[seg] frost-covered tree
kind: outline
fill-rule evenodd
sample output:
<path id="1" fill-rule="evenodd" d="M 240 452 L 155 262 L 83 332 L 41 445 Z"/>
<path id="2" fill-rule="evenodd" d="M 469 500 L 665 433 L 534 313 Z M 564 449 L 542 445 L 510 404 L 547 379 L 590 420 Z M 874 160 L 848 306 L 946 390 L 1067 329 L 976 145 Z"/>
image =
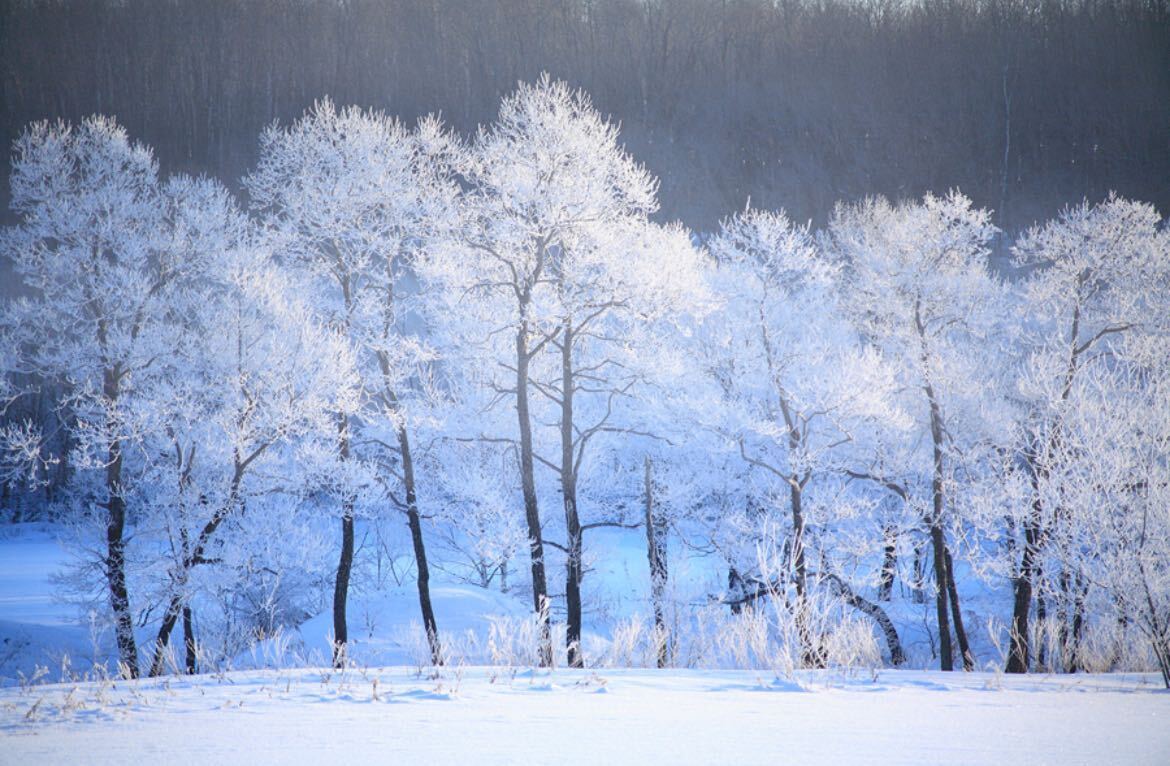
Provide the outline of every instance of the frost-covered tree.
<path id="1" fill-rule="evenodd" d="M 556 473 L 560 483 L 565 523 L 566 586 L 568 658 L 571 667 L 584 664 L 579 648 L 582 626 L 580 585 L 583 574 L 583 534 L 587 529 L 617 522 L 611 518 L 582 523 L 582 501 L 588 493 L 589 458 L 599 449 L 620 453 L 624 448 L 622 434 L 650 434 L 659 430 L 642 407 L 642 394 L 659 394 L 653 384 L 654 369 L 672 349 L 671 337 L 681 329 L 675 322 L 704 312 L 706 298 L 698 252 L 691 246 L 689 233 L 678 226 L 663 228 L 637 219 L 625 222 L 614 220 L 591 228 L 578 242 L 561 246 L 552 270 L 560 331 L 550 344 L 559 357 L 559 375 L 537 384 L 537 390 L 559 410 L 555 418 L 558 428 L 560 460 L 537 457 Z"/>
<path id="2" fill-rule="evenodd" d="M 805 528 L 812 494 L 814 518 L 822 530 L 837 527 L 828 498 L 838 496 L 841 473 L 851 465 L 846 453 L 862 429 L 885 428 L 896 433 L 910 424 L 894 400 L 895 376 L 876 349 L 863 346 L 838 304 L 839 266 L 819 251 L 807 228 L 794 226 L 783 213 L 749 210 L 726 221 L 708 247 L 718 263 L 717 275 L 721 292 L 729 296 L 727 307 L 721 314 L 714 345 L 728 350 L 728 399 L 720 426 L 737 444 L 740 458 L 762 474 L 760 484 L 768 502 L 785 498 L 791 523 L 785 572 L 794 591 L 796 619 L 805 664 L 818 664 L 817 638 L 809 633 L 806 613 L 810 575 L 806 556 L 811 547 Z M 826 484 L 818 503 L 814 479 Z M 769 583 L 768 588 L 783 588 L 787 584 Z"/>
<path id="3" fill-rule="evenodd" d="M 568 536 L 570 643 L 580 636 L 579 604 L 575 598 L 579 576 L 579 526 L 576 489 L 580 440 L 588 441 L 587 428 L 575 431 L 574 398 L 579 382 L 574 373 L 574 356 L 603 320 L 623 307 L 627 291 L 638 287 L 614 267 L 626 257 L 625 274 L 647 266 L 636 245 L 622 246 L 619 238 L 656 208 L 656 181 L 620 147 L 617 129 L 595 110 L 586 95 L 546 76 L 534 84 L 524 84 L 503 100 L 497 121 L 479 132 L 462 171 L 470 188 L 463 198 L 461 243 L 440 263 L 433 263 L 429 278 L 447 285 L 452 315 L 460 317 L 459 343 L 482 349 L 482 362 L 507 374 L 487 383 L 504 398 L 515 400 L 520 481 L 528 530 L 534 610 L 540 619 L 546 645 L 542 651 L 545 664 L 552 662 L 548 625 L 549 604 L 542 521 L 539 507 L 533 427 L 533 391 L 552 402 L 559 414 L 552 415 L 569 434 L 560 437 L 560 459 L 539 459 L 559 475 Z M 559 353 L 559 381 L 532 368 L 550 362 L 539 357 L 551 344 Z M 617 395 L 609 381 L 597 385 L 603 396 Z M 558 396 L 567 374 L 570 380 L 567 396 Z M 597 375 L 608 373 L 600 359 Z M 655 277 L 649 270 L 641 278 Z"/>
<path id="4" fill-rule="evenodd" d="M 1064 440 L 1079 437 L 1068 433 L 1068 413 L 1089 404 L 1076 401 L 1079 375 L 1097 375 L 1093 365 L 1108 364 L 1118 345 L 1137 335 L 1156 335 L 1163 332 L 1170 301 L 1166 285 L 1170 268 L 1165 233 L 1159 233 L 1160 218 L 1153 207 L 1112 196 L 1098 205 L 1082 204 L 1064 211 L 1057 219 L 1026 232 L 1014 248 L 1017 265 L 1033 269 L 1024 286 L 1024 300 L 1029 320 L 1023 335 L 1023 361 L 1018 388 L 1026 411 L 1021 427 L 1022 456 L 1032 487 L 1032 498 L 1019 522 L 1023 537 L 1014 578 L 1014 596 L 1007 671 L 1026 673 L 1031 663 L 1029 616 L 1037 587 L 1044 575 L 1042 560 L 1047 541 L 1061 521 L 1063 500 L 1048 485 L 1055 475 L 1057 483 L 1067 467 L 1061 461 L 1080 463 L 1083 457 L 1065 449 Z M 1043 599 L 1038 609 L 1046 612 Z"/>
<path id="5" fill-rule="evenodd" d="M 844 306 L 861 335 L 898 369 L 900 382 L 909 392 L 905 408 L 928 438 L 929 458 L 910 448 L 902 464 L 929 478 L 929 503 L 924 505 L 924 522 L 929 534 L 933 558 L 941 668 L 952 670 L 951 616 L 964 667 L 971 670 L 974 664 L 963 625 L 947 529 L 958 521 L 947 517 L 947 490 L 952 484 L 953 466 L 967 443 L 983 428 L 988 365 L 983 352 L 993 347 L 1002 287 L 988 269 L 988 244 L 994 231 L 988 212 L 974 208 L 963 195 L 953 192 L 944 197 L 928 195 L 921 201 L 894 205 L 878 197 L 855 205 L 837 207 L 828 231 L 830 246 L 845 261 Z"/>
<path id="6" fill-rule="evenodd" d="M 157 164 L 148 148 L 130 141 L 124 129 L 106 117 L 90 117 L 77 126 L 45 122 L 32 124 L 15 142 L 11 177 L 12 207 L 20 222 L 4 234 L 3 249 L 30 296 L 5 305 L 2 325 L 13 350 L 12 369 L 64 384 L 68 393 L 62 405 L 73 413 L 64 421 L 72 431 L 75 466 L 103 473 L 101 496 L 94 501 L 103 515 L 106 534 L 103 568 L 113 615 L 120 662 L 130 676 L 139 673 L 133 614 L 126 580 L 125 530 L 128 519 L 126 457 L 143 440 L 131 401 L 155 379 L 171 374 L 176 331 L 185 307 L 185 288 L 197 263 L 170 245 L 167 195 L 160 186 Z"/>
<path id="7" fill-rule="evenodd" d="M 165 671 L 165 650 L 181 613 L 185 619 L 184 632 L 191 643 L 190 599 L 194 569 L 234 558 L 231 549 L 252 538 L 238 529 L 245 507 L 254 506 L 248 522 L 264 518 L 255 508 L 267 495 L 291 493 L 290 482 L 272 481 L 272 472 L 295 473 L 294 451 L 303 440 L 329 439 L 334 432 L 333 412 L 353 409 L 357 393 L 349 344 L 338 332 L 319 326 L 299 296 L 303 293 L 272 261 L 270 254 L 222 187 L 205 182 L 192 182 L 203 191 L 183 213 L 193 225 L 175 228 L 191 258 L 197 253 L 205 268 L 194 289 L 199 303 L 186 319 L 174 376 L 159 381 L 145 394 L 148 405 L 141 416 L 158 422 L 146 432 L 155 435 L 156 450 L 174 455 L 143 489 L 161 515 L 154 525 L 165 532 L 170 556 L 167 581 L 161 595 L 165 602 L 150 671 L 153 676 Z M 187 669 L 191 673 L 193 648 L 187 645 Z"/>
<path id="8" fill-rule="evenodd" d="M 410 326 L 409 292 L 418 256 L 448 214 L 456 189 L 446 171 L 454 145 L 437 120 L 425 119 L 413 131 L 382 113 L 353 108 L 339 109 L 324 99 L 288 128 L 273 125 L 262 135 L 259 164 L 244 181 L 255 209 L 269 225 L 280 259 L 308 276 L 314 310 L 351 340 L 358 351 L 357 376 L 366 396 L 359 409 L 337 412 L 337 454 L 344 464 L 365 459 L 379 465 L 389 500 L 406 514 L 416 558 L 420 610 L 435 662 L 441 661 L 437 627 L 429 592 L 429 573 L 418 505 L 411 432 L 416 415 L 412 402 L 434 354 Z M 354 554 L 355 487 L 340 487 L 342 538 L 334 598 L 335 663 L 343 663 L 347 637 L 346 602 Z"/>

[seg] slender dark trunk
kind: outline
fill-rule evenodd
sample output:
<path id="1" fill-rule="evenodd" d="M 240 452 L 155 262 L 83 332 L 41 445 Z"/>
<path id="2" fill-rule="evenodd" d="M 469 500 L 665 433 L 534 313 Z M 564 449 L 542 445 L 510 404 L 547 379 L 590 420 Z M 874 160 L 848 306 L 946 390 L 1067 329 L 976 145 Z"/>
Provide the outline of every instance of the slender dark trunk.
<path id="1" fill-rule="evenodd" d="M 1014 583 L 1013 617 L 1009 637 L 1010 644 L 1006 672 L 1018 674 L 1027 673 L 1030 665 L 1030 643 L 1029 618 L 1039 543 L 1039 497 L 1033 499 L 1033 516 L 1025 525 L 1025 540 L 1020 569 Z"/>
<path id="2" fill-rule="evenodd" d="M 932 497 L 932 509 L 928 522 L 933 552 L 936 589 L 936 610 L 940 643 L 940 668 L 945 671 L 953 671 L 953 655 L 948 616 L 948 603 L 947 552 L 943 522 L 943 513 L 945 504 L 944 487 L 945 470 L 944 453 L 944 429 L 942 412 L 930 378 L 926 333 L 921 317 L 919 305 L 916 301 L 914 312 L 914 321 L 922 346 L 922 371 L 924 378 L 923 389 L 929 404 L 933 465 L 931 493 Z"/>
<path id="3" fill-rule="evenodd" d="M 408 435 L 404 427 L 400 426 L 397 431 L 402 461 L 408 520 L 417 568 L 417 587 L 421 613 L 433 664 L 437 666 L 443 664 L 443 654 L 429 590 L 429 569 L 417 503 L 413 465 Z"/>
<path id="4" fill-rule="evenodd" d="M 1010 644 L 1006 673 L 1028 673 L 1030 661 L 1029 615 L 1033 594 L 1041 573 L 1039 558 L 1043 537 L 1041 526 L 1043 519 L 1042 512 L 1041 485 L 1050 470 L 1034 451 L 1026 454 L 1031 470 L 1033 497 L 1030 517 L 1025 523 L 1025 543 L 1018 575 L 1013 586 L 1013 617 L 1009 636 Z M 1080 303 L 1076 302 L 1073 309 L 1069 338 L 1069 355 L 1061 396 L 1062 403 L 1068 400 L 1078 365 L 1079 355 L 1084 349 L 1077 346 L 1080 322 Z M 1060 440 L 1059 430 L 1054 427 L 1048 438 L 1048 455 L 1051 456 Z M 1043 625 L 1043 597 L 1037 602 L 1037 620 Z M 1041 666 L 1045 664 L 1045 643 L 1041 641 L 1038 660 Z M 1081 286 L 1078 278 L 1078 292 Z"/>
<path id="5" fill-rule="evenodd" d="M 169 638 L 181 614 L 183 622 L 184 641 L 186 668 L 187 674 L 194 674 L 196 665 L 195 645 L 191 610 L 189 605 L 183 603 L 180 595 L 174 594 L 171 599 L 163 618 L 155 644 L 155 648 L 149 673 L 153 677 L 162 675 L 165 670 L 165 659 Z"/>
<path id="6" fill-rule="evenodd" d="M 348 640 L 346 606 L 354 554 L 354 500 L 347 494 L 342 500 L 342 545 L 336 573 L 333 608 L 334 643 L 332 663 L 335 668 L 343 668 L 346 661 L 346 645 Z M 339 415 L 339 456 L 342 461 L 348 461 L 350 456 L 350 443 L 348 429 L 348 418 L 344 415 Z"/>
<path id="7" fill-rule="evenodd" d="M 930 402 L 934 470 L 932 480 L 932 511 L 928 522 L 933 555 L 936 590 L 936 612 L 940 645 L 940 669 L 946 671 L 953 671 L 953 654 L 948 615 L 948 605 L 947 554 L 944 529 L 942 523 L 944 500 L 943 475 L 944 469 L 942 442 L 943 437 L 941 419 L 933 393 L 928 383 L 927 391 Z"/>
<path id="8" fill-rule="evenodd" d="M 183 610 L 183 626 L 185 653 L 186 674 L 193 675 L 197 673 L 197 667 L 196 644 L 194 631 L 192 611 L 190 605 L 184 605 Z"/>
<path id="9" fill-rule="evenodd" d="M 941 527 L 932 524 L 930 529 L 936 586 L 936 616 L 938 624 L 938 632 L 940 644 L 940 669 L 944 671 L 953 671 L 953 653 L 949 626 L 947 589 L 946 584 L 945 549 Z"/>
<path id="10" fill-rule="evenodd" d="M 158 676 L 164 672 L 165 658 L 165 649 L 168 644 L 170 635 L 181 613 L 182 602 L 179 594 L 172 596 L 160 627 L 155 644 L 155 649 L 149 673 L 152 676 Z"/>
<path id="11" fill-rule="evenodd" d="M 344 667 L 346 658 L 346 645 L 348 641 L 347 622 L 347 596 L 354 552 L 354 521 L 352 511 L 352 504 L 346 501 L 342 519 L 342 546 L 335 581 L 333 612 L 334 642 L 332 662 L 333 666 L 339 669 Z"/>
<path id="12" fill-rule="evenodd" d="M 110 441 L 107 456 L 106 476 L 107 504 L 107 544 L 106 573 L 112 610 L 115 617 L 115 632 L 122 672 L 134 679 L 139 675 L 137 649 L 133 631 L 133 623 L 125 573 L 125 549 L 124 534 L 126 506 L 121 487 L 123 460 L 121 440 L 115 438 Z M 117 401 L 119 394 L 120 372 L 116 369 L 106 369 L 103 378 L 104 395 L 111 406 Z"/>
<path id="13" fill-rule="evenodd" d="M 1069 625 L 1071 621 L 1072 600 L 1069 574 L 1063 563 L 1058 580 L 1060 591 L 1059 597 L 1058 630 L 1056 643 L 1059 648 L 1060 654 L 1059 663 L 1062 669 L 1068 664 L 1070 647 Z"/>
<path id="14" fill-rule="evenodd" d="M 1047 601 L 1043 591 L 1036 595 L 1036 619 L 1042 630 L 1047 631 Z M 1046 670 L 1048 666 L 1048 642 L 1042 634 L 1037 652 L 1037 662 L 1040 669 Z M 1037 585 L 1042 584 L 1043 570 L 1041 565 L 1037 564 L 1034 571 Z"/>
<path id="15" fill-rule="evenodd" d="M 801 645 L 803 664 L 808 667 L 823 667 L 825 663 L 822 653 L 816 645 L 810 624 L 807 590 L 807 569 L 804 549 L 803 484 L 794 474 L 790 479 L 790 502 L 793 526 L 792 553 L 794 581 L 796 591 L 795 618 L 797 631 Z"/>
<path id="16" fill-rule="evenodd" d="M 576 668 L 584 667 L 584 660 L 580 648 L 581 635 L 583 626 L 580 585 L 582 577 L 583 551 L 582 533 L 577 506 L 577 479 L 574 461 L 574 433 L 572 344 L 574 340 L 572 322 L 566 320 L 561 329 L 561 377 L 562 381 L 560 434 L 561 440 L 561 480 L 567 537 L 566 586 L 566 637 L 568 666 Z"/>
<path id="17" fill-rule="evenodd" d="M 798 474 L 794 473 L 787 478 L 790 492 L 790 507 L 793 527 L 792 558 L 794 582 L 798 600 L 802 608 L 805 600 L 807 584 L 807 572 L 804 545 L 803 490 L 805 482 Z M 779 400 L 788 435 L 789 456 L 795 458 L 802 446 L 799 430 L 790 409 L 783 388 L 776 382 Z M 770 369 L 772 365 L 771 345 L 765 333 L 765 347 L 768 353 Z"/>
<path id="18" fill-rule="evenodd" d="M 730 602 L 730 609 L 733 615 L 738 615 L 742 613 L 743 596 L 744 596 L 743 580 L 737 569 L 733 566 L 730 566 L 728 572 L 728 599 Z"/>
<path id="19" fill-rule="evenodd" d="M 794 582 L 798 599 L 803 602 L 806 596 L 807 580 L 807 573 L 804 549 L 804 526 L 802 500 L 802 489 L 797 481 L 797 477 L 793 475 L 790 479 L 790 503 L 793 527 L 792 555 L 794 576 Z"/>
<path id="20" fill-rule="evenodd" d="M 647 549 L 651 583 L 651 596 L 654 614 L 655 632 L 655 640 L 657 644 L 657 668 L 668 667 L 670 660 L 670 640 L 664 612 L 664 594 L 668 576 L 666 543 L 659 531 L 659 526 L 655 518 L 651 459 L 647 456 L 644 461 L 645 521 L 647 540 Z"/>
<path id="21" fill-rule="evenodd" d="M 948 548 L 946 551 L 947 583 L 956 638 L 964 670 L 969 672 L 974 670 L 975 665 L 973 656 L 971 652 L 961 613 L 960 604 L 954 572 L 953 558 Z"/>
<path id="22" fill-rule="evenodd" d="M 826 660 L 818 638 L 814 636 L 810 623 L 809 606 L 807 594 L 807 571 L 804 547 L 804 538 L 805 528 L 803 516 L 803 482 L 798 482 L 793 475 L 790 490 L 790 498 L 792 506 L 794 532 L 792 549 L 797 596 L 796 603 L 796 625 L 802 648 L 802 658 L 805 666 L 819 668 L 824 667 Z"/>
<path id="23" fill-rule="evenodd" d="M 528 324 L 526 319 L 522 319 L 516 335 L 516 384 L 517 412 L 520 440 L 520 463 L 521 481 L 529 543 L 534 609 L 539 623 L 540 639 L 538 663 L 543 667 L 552 666 L 552 646 L 549 611 L 550 607 L 543 551 L 542 532 L 535 486 L 533 449 L 528 396 L 530 356 L 527 345 Z M 522 315 L 526 315 L 526 303 L 522 307 Z"/>
<path id="24" fill-rule="evenodd" d="M 883 561 L 880 572 L 879 578 L 878 601 L 890 601 L 897 568 L 897 555 L 896 551 L 897 539 L 897 530 L 893 525 L 885 527 L 884 536 Z"/>
<path id="25" fill-rule="evenodd" d="M 175 590 L 164 616 L 155 641 L 155 649 L 150 672 L 152 676 L 160 675 L 164 670 L 163 654 L 177 621 L 184 603 L 180 595 L 192 569 L 201 564 L 208 563 L 204 555 L 207 545 L 218 528 L 240 502 L 240 487 L 249 462 L 264 449 L 260 448 L 246 461 L 237 453 L 234 458 L 234 469 L 227 500 L 212 516 L 200 531 L 195 543 L 179 564 L 175 585 Z M 184 532 L 184 545 L 186 549 L 186 533 Z"/>
<path id="26" fill-rule="evenodd" d="M 416 582 L 423 624 L 433 664 L 437 666 L 443 664 L 443 654 L 429 589 L 429 569 L 418 504 L 413 459 L 409 436 L 404 423 L 400 420 L 397 432 L 403 475 L 403 481 L 408 521 L 416 563 L 417 575 Z M 393 339 L 395 316 L 395 293 L 396 275 L 394 258 L 387 258 L 387 291 L 384 309 L 383 339 L 388 345 Z M 385 385 L 386 402 L 395 415 L 401 416 L 399 399 L 394 389 L 390 361 L 385 353 L 377 352 L 377 357 Z"/>
<path id="27" fill-rule="evenodd" d="M 913 544 L 913 573 L 912 596 L 913 603 L 925 603 L 925 583 L 926 577 L 924 557 L 924 543 L 920 538 Z"/>
<path id="28" fill-rule="evenodd" d="M 1085 603 L 1090 585 L 1078 574 L 1076 579 L 1071 630 L 1071 639 L 1066 670 L 1070 673 L 1075 673 L 1084 669 L 1080 651 L 1085 619 Z"/>
<path id="29" fill-rule="evenodd" d="M 791 552 L 793 576 L 796 592 L 795 619 L 798 636 L 801 644 L 802 659 L 805 666 L 823 667 L 823 659 L 815 648 L 809 622 L 807 596 L 807 574 L 804 548 L 803 489 L 808 477 L 803 478 L 795 472 L 787 477 L 790 493 L 790 507 L 793 529 Z M 760 311 L 761 337 L 770 374 L 772 378 L 787 433 L 789 457 L 794 461 L 803 446 L 801 433 L 793 413 L 789 406 L 787 393 L 781 382 L 774 358 L 773 349 L 762 307 Z"/>

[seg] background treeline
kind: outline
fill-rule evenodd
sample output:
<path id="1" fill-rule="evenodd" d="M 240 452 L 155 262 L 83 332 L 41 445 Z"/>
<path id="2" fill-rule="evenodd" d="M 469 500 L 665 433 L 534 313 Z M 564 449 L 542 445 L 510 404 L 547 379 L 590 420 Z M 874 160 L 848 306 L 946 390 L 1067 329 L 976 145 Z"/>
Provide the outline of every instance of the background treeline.
<path id="1" fill-rule="evenodd" d="M 626 145 L 661 179 L 662 215 L 710 232 L 720 217 L 745 205 L 786 208 L 795 219 L 824 224 L 835 202 L 880 193 L 897 199 L 958 185 L 977 205 L 993 208 L 999 228 L 1014 233 L 1079 198 L 1099 199 L 1110 190 L 1166 208 L 1170 192 L 1170 4 L 1162 0 L 954 0 L 920 3 L 897 0 L 491 0 L 209 0 L 197 2 L 146 0 L 11 0 L 0 5 L 0 138 L 7 147 L 27 122 L 53 116 L 75 121 L 95 112 L 116 115 L 132 134 L 154 147 L 166 170 L 207 172 L 231 180 L 255 160 L 257 132 L 275 118 L 288 123 L 320 96 L 387 110 L 407 120 L 438 109 L 452 126 L 464 132 L 491 120 L 501 95 L 544 71 L 589 90 L 600 110 L 621 121 Z"/>

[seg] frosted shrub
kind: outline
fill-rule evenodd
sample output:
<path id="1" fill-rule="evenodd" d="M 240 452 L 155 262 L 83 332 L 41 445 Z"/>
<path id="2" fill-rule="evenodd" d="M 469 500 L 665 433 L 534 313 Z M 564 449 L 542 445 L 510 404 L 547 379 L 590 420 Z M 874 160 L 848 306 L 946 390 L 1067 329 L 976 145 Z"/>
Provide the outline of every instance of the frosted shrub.
<path id="1" fill-rule="evenodd" d="M 844 670 L 852 670 L 860 668 L 876 668 L 882 664 L 882 655 L 872 631 L 868 625 L 856 618 L 848 617 L 838 622 L 836 626 L 822 637 L 821 648 L 827 666 Z"/>
<path id="2" fill-rule="evenodd" d="M 404 651 L 411 665 L 415 667 L 417 675 L 421 676 L 424 670 L 434 665 L 431 649 L 424 630 L 418 620 L 412 620 L 407 627 L 398 631 L 395 638 Z"/>
<path id="3" fill-rule="evenodd" d="M 647 622 L 643 615 L 637 614 L 629 618 L 618 621 L 613 628 L 611 638 L 604 653 L 593 663 L 603 667 L 656 667 L 660 644 L 667 639 L 666 632 Z"/>
<path id="4" fill-rule="evenodd" d="M 680 667 L 695 668 L 705 668 L 718 666 L 715 656 L 715 643 L 723 624 L 728 618 L 726 607 L 716 603 L 712 603 L 694 610 L 687 630 L 677 631 L 676 662 Z"/>
<path id="5" fill-rule="evenodd" d="M 519 618 L 504 616 L 488 616 L 489 628 L 487 647 L 487 656 L 490 664 L 509 667 L 524 667 L 541 665 L 542 635 L 542 626 L 538 616 L 534 614 Z M 553 625 L 552 629 L 552 642 L 554 647 L 564 646 L 564 625 Z M 554 651 L 552 660 L 554 667 L 559 653 Z"/>

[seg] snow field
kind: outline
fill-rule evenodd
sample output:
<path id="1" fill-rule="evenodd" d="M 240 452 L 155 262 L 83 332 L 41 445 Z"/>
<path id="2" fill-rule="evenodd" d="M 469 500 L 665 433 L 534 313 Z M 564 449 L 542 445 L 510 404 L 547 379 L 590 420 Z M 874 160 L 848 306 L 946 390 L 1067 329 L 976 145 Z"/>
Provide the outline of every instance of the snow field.
<path id="1" fill-rule="evenodd" d="M 321 669 L 234 672 L 220 676 L 35 686 L 0 690 L 0 763 L 133 763 L 164 754 L 170 763 L 226 764 L 351 762 L 524 764 L 529 763 L 776 763 L 1165 764 L 1170 754 L 1170 694 L 1159 691 L 1156 675 L 1030 677 L 890 670 L 850 678 L 834 673 L 801 673 L 793 684 L 748 671 L 623 670 L 542 672 L 494 667 L 448 668 L 434 679 L 400 667 L 350 670 L 341 674 Z"/>

